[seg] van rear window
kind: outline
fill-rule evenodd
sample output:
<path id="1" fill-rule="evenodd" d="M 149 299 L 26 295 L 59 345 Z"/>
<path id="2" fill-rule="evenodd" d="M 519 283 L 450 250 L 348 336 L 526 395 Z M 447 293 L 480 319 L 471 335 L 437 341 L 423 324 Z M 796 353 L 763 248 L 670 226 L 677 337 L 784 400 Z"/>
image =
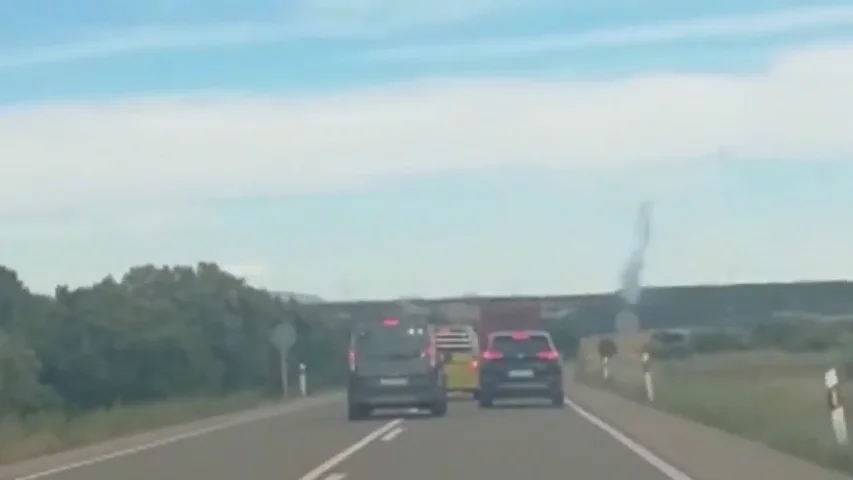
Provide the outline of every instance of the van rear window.
<path id="1" fill-rule="evenodd" d="M 408 355 L 420 354 L 429 344 L 429 334 L 426 328 L 419 326 L 401 325 L 391 327 L 381 326 L 361 330 L 355 333 L 354 344 L 356 351 L 360 354 L 369 356 Z"/>

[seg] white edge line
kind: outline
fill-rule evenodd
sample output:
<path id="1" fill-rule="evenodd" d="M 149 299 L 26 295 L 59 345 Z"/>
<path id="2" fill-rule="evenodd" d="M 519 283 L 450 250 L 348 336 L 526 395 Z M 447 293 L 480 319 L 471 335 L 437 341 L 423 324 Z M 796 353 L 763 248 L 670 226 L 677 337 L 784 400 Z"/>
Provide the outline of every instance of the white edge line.
<path id="1" fill-rule="evenodd" d="M 565 403 L 577 413 L 588 421 L 608 434 L 624 446 L 672 480 L 694 480 L 694 479 L 676 467 L 662 459 L 645 447 L 632 439 L 600 418 L 587 411 L 577 404 L 566 398 Z"/>
<path id="2" fill-rule="evenodd" d="M 390 431 L 384 435 L 381 439 L 383 441 L 390 441 L 397 437 L 397 436 L 403 432 L 403 428 L 401 427 L 396 427 L 396 428 Z"/>
<path id="3" fill-rule="evenodd" d="M 13 480 L 34 480 L 90 465 L 160 447 L 184 440 L 209 434 L 217 431 L 224 430 L 237 426 L 288 414 L 301 409 L 304 404 L 290 405 L 274 411 L 257 415 L 245 416 L 207 427 L 183 433 L 159 440 L 150 442 L 92 457 L 87 459 L 69 463 L 34 473 L 14 478 Z"/>
<path id="4" fill-rule="evenodd" d="M 342 480 L 347 477 L 347 473 L 332 473 L 327 475 L 324 479 L 325 480 Z"/>
<path id="5" fill-rule="evenodd" d="M 318 480 L 330 470 L 354 454 L 399 425 L 403 420 L 398 418 L 390 421 L 369 433 L 360 440 L 333 456 L 310 471 L 301 477 L 300 480 Z"/>

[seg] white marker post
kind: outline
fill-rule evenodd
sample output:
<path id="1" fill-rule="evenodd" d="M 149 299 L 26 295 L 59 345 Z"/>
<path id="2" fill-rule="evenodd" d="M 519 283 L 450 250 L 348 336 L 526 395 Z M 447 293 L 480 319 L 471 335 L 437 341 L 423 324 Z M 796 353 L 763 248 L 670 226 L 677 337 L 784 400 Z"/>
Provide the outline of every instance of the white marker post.
<path id="1" fill-rule="evenodd" d="M 608 380 L 610 375 L 609 374 L 609 357 L 604 356 L 602 359 L 603 364 L 602 365 L 602 372 L 604 380 Z"/>
<path id="2" fill-rule="evenodd" d="M 307 396 L 307 380 L 306 365 L 303 363 L 299 363 L 299 382 L 300 392 L 303 397 Z"/>
<path id="3" fill-rule="evenodd" d="M 848 439 L 846 420 L 844 412 L 844 408 L 841 401 L 839 390 L 839 381 L 836 369 L 832 368 L 825 373 L 825 383 L 827 390 L 827 394 L 828 406 L 830 410 L 830 416 L 832 425 L 838 445 L 847 445 Z"/>
<path id="4" fill-rule="evenodd" d="M 642 364 L 645 387 L 648 401 L 653 403 L 654 399 L 654 390 L 651 371 L 650 370 L 650 356 L 648 352 L 642 352 Z"/>

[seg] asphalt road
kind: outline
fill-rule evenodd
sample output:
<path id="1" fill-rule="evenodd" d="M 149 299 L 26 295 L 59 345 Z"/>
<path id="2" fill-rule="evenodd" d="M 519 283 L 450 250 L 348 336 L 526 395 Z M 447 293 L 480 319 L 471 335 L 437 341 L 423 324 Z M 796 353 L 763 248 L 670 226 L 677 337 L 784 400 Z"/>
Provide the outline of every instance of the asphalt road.
<path id="1" fill-rule="evenodd" d="M 472 401 L 453 401 L 447 417 L 438 419 L 396 414 L 359 422 L 347 422 L 342 401 L 292 412 L 275 418 L 252 422 L 62 471 L 41 475 L 35 471 L 17 479 L 74 480 L 108 479 L 139 480 L 165 479 L 170 480 L 341 480 L 434 480 L 440 478 L 456 478 L 497 480 L 571 478 L 581 480 L 674 480 L 568 406 L 563 410 L 547 406 L 498 408 L 480 411 Z"/>

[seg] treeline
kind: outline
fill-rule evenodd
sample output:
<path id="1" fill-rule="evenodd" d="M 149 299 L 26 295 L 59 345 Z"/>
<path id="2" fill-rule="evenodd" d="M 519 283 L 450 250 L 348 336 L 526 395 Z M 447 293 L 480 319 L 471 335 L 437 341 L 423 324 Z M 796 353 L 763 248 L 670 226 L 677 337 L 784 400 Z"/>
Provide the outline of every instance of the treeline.
<path id="1" fill-rule="evenodd" d="M 800 317 L 820 320 L 837 316 L 853 315 L 853 282 L 841 281 L 821 282 L 769 283 L 763 284 L 708 285 L 675 287 L 652 287 L 645 290 L 639 304 L 634 308 L 643 329 L 665 329 L 687 327 L 709 327 L 720 328 L 737 327 L 750 329 L 760 324 L 793 317 Z M 619 297 L 613 293 L 564 297 L 567 302 L 573 304 L 577 309 L 571 320 L 579 336 L 613 333 L 615 316 L 625 305 Z"/>
<path id="2" fill-rule="evenodd" d="M 132 268 L 120 280 L 109 276 L 93 286 L 74 289 L 59 285 L 52 296 L 32 293 L 13 270 L 0 266 L 0 415 L 23 414 L 46 410 L 62 410 L 72 415 L 95 408 L 159 400 L 177 396 L 220 395 L 241 391 L 282 392 L 278 353 L 269 340 L 271 329 L 283 322 L 292 323 L 297 333 L 297 342 L 291 350 L 289 362 L 293 368 L 301 361 L 309 365 L 315 385 L 339 382 L 344 375 L 346 331 L 314 318 L 297 304 L 265 290 L 255 288 L 211 263 L 200 263 L 195 266 L 157 267 L 150 265 Z"/>
<path id="3" fill-rule="evenodd" d="M 774 318 L 739 327 L 658 330 L 653 333 L 648 346 L 651 354 L 659 358 L 682 358 L 697 354 L 707 354 L 762 349 L 772 349 L 795 353 L 812 353 L 853 349 L 853 321 L 847 319 L 818 321 L 807 318 Z"/>

